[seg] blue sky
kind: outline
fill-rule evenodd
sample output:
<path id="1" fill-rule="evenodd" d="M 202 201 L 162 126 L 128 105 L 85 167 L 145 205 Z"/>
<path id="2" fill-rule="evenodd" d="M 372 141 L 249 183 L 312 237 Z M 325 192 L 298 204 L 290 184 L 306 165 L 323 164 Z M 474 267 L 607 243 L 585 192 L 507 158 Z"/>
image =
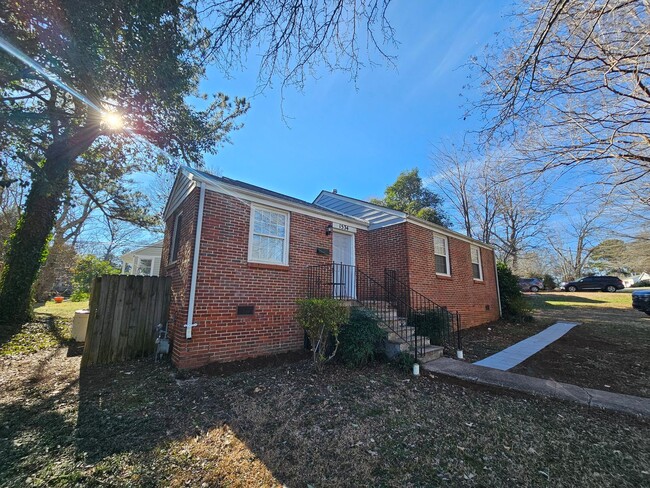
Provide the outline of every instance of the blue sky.
<path id="1" fill-rule="evenodd" d="M 279 89 L 267 89 L 263 94 L 250 99 L 251 109 L 242 119 L 244 127 L 231 135 L 232 144 L 228 144 L 216 155 L 208 158 L 208 165 L 223 175 L 311 201 L 322 189 L 337 188 L 340 193 L 363 199 L 383 195 L 383 190 L 405 169 L 419 167 L 423 176 L 427 176 L 432 145 L 443 140 L 458 140 L 467 131 L 477 127 L 477 120 L 463 120 L 463 87 L 468 81 L 469 71 L 464 65 L 472 54 L 480 55 L 486 43 L 494 40 L 495 33 L 507 29 L 510 1 L 458 1 L 418 2 L 398 0 L 391 4 L 388 15 L 400 45 L 390 51 L 397 56 L 394 68 L 384 66 L 363 68 L 355 85 L 346 73 L 320 73 L 318 79 L 310 79 L 302 92 L 289 88 L 285 89 L 283 103 Z M 257 64 L 252 56 L 246 69 L 232 73 L 228 80 L 216 70 L 211 71 L 203 87 L 208 91 L 222 91 L 232 96 L 251 96 L 256 90 Z"/>

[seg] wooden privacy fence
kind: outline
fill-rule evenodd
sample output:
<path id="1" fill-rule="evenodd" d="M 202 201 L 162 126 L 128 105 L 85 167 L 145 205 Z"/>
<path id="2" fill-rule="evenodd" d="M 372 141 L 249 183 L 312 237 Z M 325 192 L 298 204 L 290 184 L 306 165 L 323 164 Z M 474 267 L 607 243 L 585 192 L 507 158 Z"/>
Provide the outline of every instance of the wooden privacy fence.
<path id="1" fill-rule="evenodd" d="M 111 363 L 148 355 L 155 351 L 155 326 L 166 322 L 169 309 L 171 281 L 170 277 L 152 277 L 117 275 L 107 275 L 95 279 L 92 286 L 89 307 L 90 311 L 81 366 Z"/>

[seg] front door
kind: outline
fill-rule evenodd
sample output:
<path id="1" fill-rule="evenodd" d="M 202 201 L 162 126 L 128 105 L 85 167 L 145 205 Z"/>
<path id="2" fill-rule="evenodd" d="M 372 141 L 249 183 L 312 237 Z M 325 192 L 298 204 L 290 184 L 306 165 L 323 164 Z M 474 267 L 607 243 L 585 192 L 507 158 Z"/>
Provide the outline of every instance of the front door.
<path id="1" fill-rule="evenodd" d="M 341 299 L 356 299 L 355 257 L 354 248 L 354 235 L 345 233 L 333 232 L 333 261 L 334 265 L 333 270 L 333 280 L 334 284 L 333 289 L 334 297 Z"/>

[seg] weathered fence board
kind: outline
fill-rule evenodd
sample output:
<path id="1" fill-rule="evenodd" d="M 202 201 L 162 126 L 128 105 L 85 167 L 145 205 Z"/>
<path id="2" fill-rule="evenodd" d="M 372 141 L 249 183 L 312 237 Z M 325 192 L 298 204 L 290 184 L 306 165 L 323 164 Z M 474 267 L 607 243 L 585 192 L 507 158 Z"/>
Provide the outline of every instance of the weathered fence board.
<path id="1" fill-rule="evenodd" d="M 106 364 L 149 355 L 155 350 L 155 325 L 166 322 L 169 309 L 171 279 L 163 277 L 151 277 L 116 275 L 107 275 L 95 279 L 92 286 L 89 306 L 90 312 L 83 355 L 81 365 Z"/>

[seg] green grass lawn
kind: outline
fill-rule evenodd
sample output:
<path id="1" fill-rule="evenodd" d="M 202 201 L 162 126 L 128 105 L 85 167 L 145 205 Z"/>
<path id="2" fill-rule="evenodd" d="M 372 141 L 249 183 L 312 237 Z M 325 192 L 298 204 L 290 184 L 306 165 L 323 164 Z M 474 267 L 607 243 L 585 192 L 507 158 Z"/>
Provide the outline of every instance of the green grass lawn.
<path id="1" fill-rule="evenodd" d="M 539 310 L 549 310 L 561 308 L 568 309 L 587 307 L 604 308 L 631 308 L 632 298 L 630 293 L 582 292 L 571 292 L 558 293 L 543 293 L 527 295 L 534 307 Z"/>
<path id="2" fill-rule="evenodd" d="M 80 302 L 65 301 L 59 304 L 51 300 L 34 308 L 35 316 L 33 321 L 24 325 L 19 332 L 12 336 L 10 340 L 0 345 L 0 356 L 11 356 L 23 354 L 30 354 L 48 348 L 70 344 L 71 338 L 70 332 L 72 319 L 76 310 L 88 307 L 88 301 Z"/>
<path id="3" fill-rule="evenodd" d="M 62 303 L 57 303 L 53 301 L 48 301 L 42 304 L 37 305 L 33 311 L 37 314 L 44 314 L 63 319 L 72 319 L 76 310 L 88 308 L 89 302 L 87 301 L 73 302 L 66 300 Z"/>

